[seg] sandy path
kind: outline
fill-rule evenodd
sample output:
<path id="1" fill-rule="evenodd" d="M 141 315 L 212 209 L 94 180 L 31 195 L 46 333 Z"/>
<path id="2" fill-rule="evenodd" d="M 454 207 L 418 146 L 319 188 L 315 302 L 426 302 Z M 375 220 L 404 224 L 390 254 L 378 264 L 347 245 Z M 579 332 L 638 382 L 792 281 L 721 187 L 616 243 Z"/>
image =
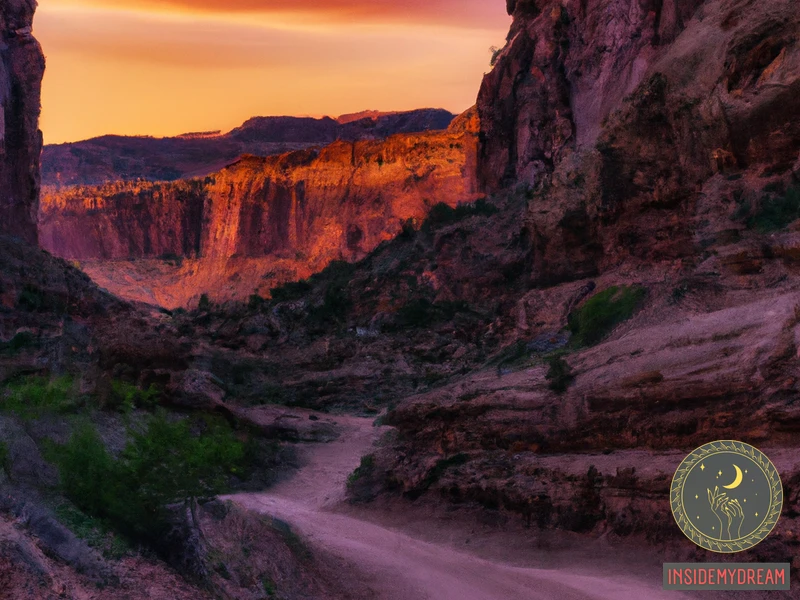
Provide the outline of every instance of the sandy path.
<path id="1" fill-rule="evenodd" d="M 327 444 L 309 444 L 305 446 L 307 463 L 296 475 L 265 493 L 235 495 L 229 498 L 248 509 L 263 512 L 288 522 L 314 546 L 322 548 L 358 567 L 360 579 L 364 579 L 381 600 L 633 600 L 666 599 L 675 600 L 686 597 L 678 593 L 661 591 L 658 580 L 642 581 L 615 576 L 577 575 L 573 569 L 522 568 L 479 558 L 448 546 L 420 540 L 398 530 L 333 510 L 343 499 L 346 479 L 370 448 L 380 433 L 369 420 L 352 417 L 337 417 L 345 433 L 337 441 Z"/>

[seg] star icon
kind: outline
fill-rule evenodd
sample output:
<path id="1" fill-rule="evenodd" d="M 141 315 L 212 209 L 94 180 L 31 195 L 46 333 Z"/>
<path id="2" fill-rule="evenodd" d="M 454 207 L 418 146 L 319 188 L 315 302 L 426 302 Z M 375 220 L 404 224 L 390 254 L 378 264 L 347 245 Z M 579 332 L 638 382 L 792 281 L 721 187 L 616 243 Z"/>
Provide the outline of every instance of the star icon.
<path id="1" fill-rule="evenodd" d="M 705 468 L 704 464 L 701 464 L 701 467 L 700 467 L 703 472 L 705 469 Z"/>
<path id="2" fill-rule="evenodd" d="M 722 471 L 721 470 L 718 472 L 718 476 L 721 476 L 722 475 Z"/>
<path id="3" fill-rule="evenodd" d="M 755 513 L 755 516 L 757 517 L 760 515 L 757 513 Z"/>
<path id="4" fill-rule="evenodd" d="M 699 499 L 699 496 L 697 495 L 694 497 L 697 499 Z"/>

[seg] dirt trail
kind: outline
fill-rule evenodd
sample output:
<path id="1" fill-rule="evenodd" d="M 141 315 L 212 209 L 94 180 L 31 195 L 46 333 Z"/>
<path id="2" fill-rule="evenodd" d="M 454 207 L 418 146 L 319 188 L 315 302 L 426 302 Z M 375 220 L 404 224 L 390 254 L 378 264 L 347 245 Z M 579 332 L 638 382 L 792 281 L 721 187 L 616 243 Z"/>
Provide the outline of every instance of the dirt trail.
<path id="1" fill-rule="evenodd" d="M 306 464 L 296 475 L 264 493 L 234 495 L 230 498 L 245 508 L 266 513 L 288 522 L 314 546 L 319 547 L 357 566 L 358 573 L 352 575 L 364 580 L 380 600 L 623 600 L 664 599 L 677 600 L 685 597 L 678 593 L 661 591 L 657 577 L 642 581 L 620 576 L 577 575 L 574 567 L 554 568 L 526 568 L 477 557 L 447 545 L 421 540 L 402 531 L 384 526 L 350 511 L 345 514 L 335 509 L 343 500 L 346 479 L 381 434 L 370 420 L 353 417 L 336 417 L 344 433 L 335 443 L 306 445 Z"/>

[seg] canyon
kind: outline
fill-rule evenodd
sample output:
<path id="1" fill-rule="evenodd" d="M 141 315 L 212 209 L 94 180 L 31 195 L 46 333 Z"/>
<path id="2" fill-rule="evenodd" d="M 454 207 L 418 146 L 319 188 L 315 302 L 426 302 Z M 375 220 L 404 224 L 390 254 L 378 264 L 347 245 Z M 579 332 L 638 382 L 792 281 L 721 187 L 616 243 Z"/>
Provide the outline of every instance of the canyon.
<path id="1" fill-rule="evenodd" d="M 765 542 L 734 557 L 736 561 L 798 562 L 800 387 L 800 8 L 791 0 L 507 0 L 512 30 L 479 91 L 476 107 L 442 130 L 351 141 L 264 157 L 246 156 L 213 173 L 172 182 L 134 181 L 44 189 L 38 209 L 35 196 L 3 199 L 2 209 L 19 216 L 0 239 L 0 372 L 5 383 L 32 373 L 75 373 L 88 399 L 122 380 L 140 390 L 157 389 L 159 406 L 178 414 L 219 415 L 242 436 L 253 435 L 281 449 L 279 480 L 194 506 L 177 523 L 182 534 L 160 540 L 158 559 L 98 559 L 61 525 L 70 554 L 49 535 L 33 535 L 37 489 L 57 483 L 40 447 L 68 436 L 46 417 L 27 424 L 0 414 L 0 429 L 9 443 L 11 491 L 30 508 L 0 504 L 0 563 L 17 590 L 43 589 L 36 579 L 89 590 L 92 576 L 113 571 L 118 589 L 130 590 L 130 569 L 152 574 L 153 597 L 249 597 L 392 598 L 404 593 L 458 595 L 467 580 L 489 597 L 524 597 L 526 589 L 580 598 L 656 595 L 661 562 L 721 560 L 685 539 L 670 513 L 670 481 L 685 454 L 709 440 L 738 439 L 764 449 L 783 477 L 783 517 Z M 120 443 L 123 417 L 106 407 L 91 413 L 111 445 Z M 7 138 L 6 156 L 28 157 L 38 149 L 36 135 Z M 34 132 L 37 91 L 12 86 Z M 632 557 L 642 561 L 641 581 L 622 579 L 617 569 Z M 578 557 L 601 571 L 574 576 Z M 36 224 L 45 253 L 25 242 Z M 572 585 L 562 588 L 551 576 L 566 567 Z M 412 576 L 390 572 L 395 553 Z M 185 576 L 173 580 L 167 563 Z"/>
<path id="2" fill-rule="evenodd" d="M 42 247 L 55 255 L 76 261 L 103 287 L 120 296 L 172 308 L 195 305 L 203 293 L 215 300 L 246 299 L 253 294 L 269 295 L 269 290 L 284 282 L 304 278 L 335 260 L 359 261 L 378 245 L 394 237 L 406 222 L 421 221 L 435 203 L 454 205 L 477 198 L 474 176 L 478 137 L 465 116 L 444 131 L 394 135 L 384 140 L 338 141 L 322 148 L 297 151 L 265 158 L 246 156 L 208 177 L 172 182 L 116 182 L 97 187 L 43 188 L 38 226 Z"/>

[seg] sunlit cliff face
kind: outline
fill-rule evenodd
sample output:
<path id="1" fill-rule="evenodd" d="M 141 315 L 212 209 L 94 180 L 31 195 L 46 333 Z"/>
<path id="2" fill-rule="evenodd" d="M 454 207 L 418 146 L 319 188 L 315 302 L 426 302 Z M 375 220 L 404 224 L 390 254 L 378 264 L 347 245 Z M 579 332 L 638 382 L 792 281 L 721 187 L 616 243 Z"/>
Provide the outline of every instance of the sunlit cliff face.
<path id="1" fill-rule="evenodd" d="M 481 76 L 489 67 L 489 45 L 502 45 L 509 24 L 504 2 L 493 0 L 41 0 L 34 27 L 47 55 L 48 68 L 44 83 L 42 127 L 46 143 L 69 141 L 110 133 L 125 134 L 174 135 L 190 131 L 231 128 L 253 115 L 335 115 L 369 108 L 400 110 L 435 105 L 458 113 L 474 103 Z"/>

